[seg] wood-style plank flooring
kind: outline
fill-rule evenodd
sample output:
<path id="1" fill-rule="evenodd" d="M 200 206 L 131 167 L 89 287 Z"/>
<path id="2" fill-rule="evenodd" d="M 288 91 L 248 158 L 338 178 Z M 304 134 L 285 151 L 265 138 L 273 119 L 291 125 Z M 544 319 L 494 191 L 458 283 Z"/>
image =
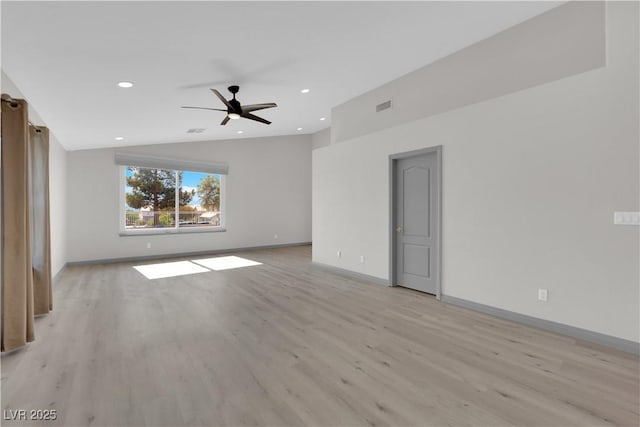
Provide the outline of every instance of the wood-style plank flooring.
<path id="1" fill-rule="evenodd" d="M 20 422 L 4 420 L 2 425 L 121 426 L 446 426 L 492 426 L 513 425 L 562 426 L 639 425 L 639 357 L 441 303 L 429 296 L 401 288 L 390 288 L 343 277 L 311 265 L 309 246 L 234 253 L 264 265 L 152 280 L 148 280 L 132 267 L 160 261 L 72 267 L 65 270 L 55 285 L 53 312 L 36 320 L 36 342 L 2 357 L 2 410 L 25 409 L 56 409 L 58 417 L 54 422 Z"/>

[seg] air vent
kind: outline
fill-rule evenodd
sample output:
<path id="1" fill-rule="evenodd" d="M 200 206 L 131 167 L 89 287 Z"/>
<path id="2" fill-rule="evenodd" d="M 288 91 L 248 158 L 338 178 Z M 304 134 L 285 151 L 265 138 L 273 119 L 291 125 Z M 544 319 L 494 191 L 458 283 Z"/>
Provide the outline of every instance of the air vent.
<path id="1" fill-rule="evenodd" d="M 377 105 L 376 108 L 376 112 L 380 112 L 387 109 L 391 108 L 392 104 L 391 100 L 387 100 L 389 101 L 386 101 Z"/>
<path id="2" fill-rule="evenodd" d="M 187 130 L 187 133 L 201 133 L 205 131 L 205 128 L 192 128 Z"/>

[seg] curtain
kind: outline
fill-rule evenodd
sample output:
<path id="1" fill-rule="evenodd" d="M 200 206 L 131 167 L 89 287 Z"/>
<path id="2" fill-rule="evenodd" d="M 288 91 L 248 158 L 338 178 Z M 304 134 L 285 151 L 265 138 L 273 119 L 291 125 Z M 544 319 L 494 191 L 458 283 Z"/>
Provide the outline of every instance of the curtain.
<path id="1" fill-rule="evenodd" d="M 31 242 L 32 254 L 34 315 L 47 314 L 52 308 L 51 267 L 50 241 L 49 204 L 49 129 L 44 127 L 29 126 L 29 132 L 31 183 L 31 210 L 32 214 L 31 221 Z"/>
<path id="2" fill-rule="evenodd" d="M 28 107 L 26 101 L 22 100 L 5 99 L 3 94 L 1 106 L 2 194 L 2 318 L 1 339 L 1 351 L 7 351 L 20 347 L 34 339 L 33 315 L 33 278 L 31 253 L 29 196 L 30 192 L 29 175 Z"/>

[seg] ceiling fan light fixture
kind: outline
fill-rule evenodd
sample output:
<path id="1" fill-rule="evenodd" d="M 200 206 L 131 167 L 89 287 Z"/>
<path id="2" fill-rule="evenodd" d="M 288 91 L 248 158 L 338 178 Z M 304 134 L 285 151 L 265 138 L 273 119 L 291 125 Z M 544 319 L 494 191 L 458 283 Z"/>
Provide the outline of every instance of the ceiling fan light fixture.
<path id="1" fill-rule="evenodd" d="M 227 112 L 227 114 L 219 125 L 224 126 L 232 119 L 235 120 L 242 118 L 260 122 L 268 125 L 272 123 L 270 121 L 256 115 L 251 112 L 277 107 L 277 104 L 273 102 L 247 105 L 243 105 L 234 97 L 239 90 L 239 85 L 228 86 L 228 90 L 233 94 L 233 98 L 228 100 L 218 91 L 212 88 L 210 89 L 219 99 L 224 105 L 226 109 L 204 107 L 198 107 L 184 106 L 181 108 L 208 110 Z"/>

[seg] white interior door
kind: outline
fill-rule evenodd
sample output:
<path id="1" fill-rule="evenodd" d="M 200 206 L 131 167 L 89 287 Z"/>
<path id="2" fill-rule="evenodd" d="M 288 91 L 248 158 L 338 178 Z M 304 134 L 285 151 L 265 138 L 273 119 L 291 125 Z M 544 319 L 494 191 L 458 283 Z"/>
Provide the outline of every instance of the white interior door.
<path id="1" fill-rule="evenodd" d="M 440 222 L 438 204 L 440 188 L 437 152 L 431 152 L 397 160 L 395 171 L 395 223 L 396 284 L 432 294 L 438 294 L 440 272 L 440 256 L 438 243 L 440 228 Z"/>

